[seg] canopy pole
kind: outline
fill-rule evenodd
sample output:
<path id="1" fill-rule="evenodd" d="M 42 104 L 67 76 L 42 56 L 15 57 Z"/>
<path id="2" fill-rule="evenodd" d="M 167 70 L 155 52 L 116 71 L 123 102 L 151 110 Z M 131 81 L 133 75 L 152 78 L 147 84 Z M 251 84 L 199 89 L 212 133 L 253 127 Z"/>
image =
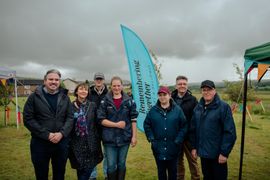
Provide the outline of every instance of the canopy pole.
<path id="1" fill-rule="evenodd" d="M 242 178 L 242 168 L 243 162 L 244 148 L 245 132 L 246 116 L 246 110 L 247 94 L 247 81 L 248 73 L 245 73 L 244 78 L 244 85 L 243 100 L 243 104 L 242 121 L 242 127 L 241 142 L 240 159 L 239 176 L 239 180 L 243 179 Z"/>
<path id="2" fill-rule="evenodd" d="M 17 87 L 17 81 L 16 77 L 14 78 L 15 82 L 15 94 L 16 108 L 16 119 L 17 129 L 19 129 L 19 125 L 18 112 L 18 102 Z"/>

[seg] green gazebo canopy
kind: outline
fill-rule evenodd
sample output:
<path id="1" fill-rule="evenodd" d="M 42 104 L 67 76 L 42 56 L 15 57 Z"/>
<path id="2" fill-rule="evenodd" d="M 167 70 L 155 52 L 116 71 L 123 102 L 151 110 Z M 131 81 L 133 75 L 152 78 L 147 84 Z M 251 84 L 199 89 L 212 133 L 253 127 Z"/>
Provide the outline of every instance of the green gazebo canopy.
<path id="1" fill-rule="evenodd" d="M 270 66 L 270 42 L 267 43 L 256 47 L 255 47 L 248 49 L 245 52 L 244 59 L 245 57 L 245 73 L 251 72 L 249 71 L 252 70 L 253 67 L 258 67 L 258 64 L 269 64 Z"/>
<path id="2" fill-rule="evenodd" d="M 260 79 L 264 76 L 268 69 L 270 65 L 270 42 L 267 43 L 256 47 L 254 47 L 246 50 L 244 56 L 245 60 L 244 64 L 245 68 L 244 78 L 243 99 L 243 103 L 242 122 L 242 126 L 240 156 L 239 178 L 239 180 L 243 179 L 242 178 L 242 169 L 244 153 L 245 130 L 246 114 L 247 93 L 247 76 L 250 71 L 255 67 L 258 68 L 258 79 L 260 82 Z"/>

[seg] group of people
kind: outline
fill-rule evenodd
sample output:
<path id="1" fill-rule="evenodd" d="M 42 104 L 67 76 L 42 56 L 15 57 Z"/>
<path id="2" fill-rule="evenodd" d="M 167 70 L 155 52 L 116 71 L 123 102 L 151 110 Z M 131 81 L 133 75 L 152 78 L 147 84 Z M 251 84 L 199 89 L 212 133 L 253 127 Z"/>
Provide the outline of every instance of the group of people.
<path id="1" fill-rule="evenodd" d="M 32 137 L 30 146 L 32 162 L 35 170 L 36 180 L 48 179 L 49 163 L 51 161 L 53 172 L 53 179 L 58 180 L 64 179 L 66 163 L 69 158 L 72 168 L 77 169 L 77 176 L 79 180 L 96 179 L 96 165 L 101 162 L 104 157 L 105 178 L 110 179 L 121 180 L 125 179 L 126 167 L 126 158 L 130 144 L 133 148 L 137 142 L 136 118 L 138 114 L 134 100 L 123 92 L 123 84 L 121 78 L 116 76 L 111 79 L 111 91 L 109 91 L 104 83 L 105 78 L 103 73 L 96 73 L 94 77 L 95 86 L 89 88 L 89 84 L 81 83 L 75 88 L 74 92 L 75 100 L 71 103 L 68 95 L 68 91 L 60 87 L 61 73 L 57 70 L 53 69 L 46 72 L 44 79 L 44 85 L 37 88 L 35 92 L 30 95 L 24 107 L 24 123 L 31 133 Z M 104 154 L 102 151 L 101 140 L 102 140 Z"/>
<path id="2" fill-rule="evenodd" d="M 233 147 L 236 140 L 236 133 L 234 121 L 230 106 L 219 98 L 213 81 L 206 80 L 201 83 L 201 89 L 202 97 L 198 102 L 188 89 L 188 79 L 184 76 L 177 76 L 175 89 L 172 93 L 168 87 L 160 87 L 158 91 L 158 100 L 155 106 L 151 108 L 144 122 L 144 128 L 147 139 L 150 143 L 157 166 L 159 180 L 181 180 L 185 179 L 185 172 L 183 155 L 185 154 L 188 162 L 192 180 L 196 180 L 200 179 L 200 172 L 198 167 L 197 158 L 199 155 L 201 162 L 201 166 L 204 180 L 226 180 L 228 174 L 227 163 L 227 159 Z"/>
<path id="3" fill-rule="evenodd" d="M 137 143 L 136 119 L 138 114 L 134 100 L 123 91 L 123 83 L 121 78 L 117 76 L 112 77 L 109 91 L 104 82 L 105 78 L 103 73 L 95 73 L 94 78 L 94 86 L 89 87 L 87 83 L 79 83 L 74 91 L 75 100 L 71 102 L 66 89 L 60 87 L 61 73 L 57 70 L 53 69 L 46 72 L 44 79 L 44 84 L 36 89 L 28 98 L 25 104 L 23 114 L 24 123 L 31 133 L 30 153 L 37 180 L 48 180 L 49 164 L 50 160 L 52 165 L 52 175 L 54 180 L 61 180 L 65 178 L 65 169 L 68 158 L 72 168 L 76 169 L 78 180 L 97 179 L 97 166 L 103 159 L 103 171 L 105 179 L 112 180 L 124 180 L 126 172 L 126 160 L 129 147 L 135 147 Z M 168 87 L 163 86 L 158 89 L 158 100 L 148 113 L 144 122 L 144 128 L 147 139 L 150 143 L 156 163 L 158 172 L 158 179 L 163 180 L 185 179 L 184 154 L 187 158 L 191 174 L 191 179 L 200 179 L 200 172 L 197 161 L 197 155 L 201 160 L 203 179 L 227 179 L 227 159 L 232 149 L 236 139 L 235 125 L 229 105 L 220 99 L 216 92 L 214 82 L 209 80 L 203 81 L 201 85 L 202 97 L 199 103 L 188 89 L 188 79 L 184 76 L 177 76 L 176 81 L 176 88 L 172 93 Z"/>

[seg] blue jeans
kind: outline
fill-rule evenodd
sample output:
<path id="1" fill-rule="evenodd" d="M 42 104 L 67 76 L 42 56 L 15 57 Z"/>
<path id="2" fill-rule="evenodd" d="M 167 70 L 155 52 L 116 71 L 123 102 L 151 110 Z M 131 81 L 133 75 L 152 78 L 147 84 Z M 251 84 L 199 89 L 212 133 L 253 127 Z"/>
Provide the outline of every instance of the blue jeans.
<path id="1" fill-rule="evenodd" d="M 103 173 L 104 177 L 107 177 L 107 159 L 106 154 L 107 153 L 103 152 Z M 98 175 L 97 170 L 97 166 L 92 170 L 91 177 L 92 178 L 97 178 L 97 173 Z"/>
<path id="2" fill-rule="evenodd" d="M 49 164 L 50 160 L 51 160 L 53 176 L 53 180 L 64 180 L 65 170 L 67 160 L 68 156 L 68 147 L 69 139 L 65 138 L 62 139 L 59 143 L 55 144 L 52 143 L 46 140 L 40 139 L 41 138 L 32 137 L 30 146 L 31 150 L 31 156 L 32 162 L 34 166 L 36 178 L 38 180 L 48 180 Z"/>
<path id="3" fill-rule="evenodd" d="M 126 159 L 129 147 L 129 143 L 128 145 L 124 145 L 119 147 L 107 145 L 104 145 L 104 150 L 107 156 L 107 174 L 112 173 L 118 170 L 125 170 L 126 168 Z"/>

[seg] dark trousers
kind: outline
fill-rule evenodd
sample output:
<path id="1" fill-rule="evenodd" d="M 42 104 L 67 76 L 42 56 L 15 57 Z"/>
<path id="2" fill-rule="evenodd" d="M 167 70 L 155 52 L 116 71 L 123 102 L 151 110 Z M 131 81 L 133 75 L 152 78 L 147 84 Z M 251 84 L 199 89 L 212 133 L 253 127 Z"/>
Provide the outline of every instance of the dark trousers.
<path id="1" fill-rule="evenodd" d="M 177 170 L 177 158 L 170 160 L 159 160 L 156 158 L 155 158 L 157 166 L 158 172 L 158 179 L 161 180 L 176 180 Z"/>
<path id="2" fill-rule="evenodd" d="M 68 145 L 69 141 L 67 138 L 63 138 L 58 144 L 54 144 L 48 141 L 39 138 L 33 137 L 32 137 L 30 146 L 31 152 L 31 156 L 32 162 L 34 166 L 36 178 L 38 180 L 48 180 L 49 164 L 50 160 L 51 160 L 53 176 L 53 180 L 64 180 L 65 170 L 68 154 Z"/>
<path id="3" fill-rule="evenodd" d="M 201 158 L 201 162 L 203 177 L 204 180 L 227 180 L 227 176 L 228 172 L 227 163 L 221 164 L 218 163 L 218 159 L 213 159 Z"/>
<path id="4" fill-rule="evenodd" d="M 77 169 L 77 176 L 78 180 L 88 180 L 90 178 L 93 168 L 89 169 L 80 169 L 82 170 Z"/>

